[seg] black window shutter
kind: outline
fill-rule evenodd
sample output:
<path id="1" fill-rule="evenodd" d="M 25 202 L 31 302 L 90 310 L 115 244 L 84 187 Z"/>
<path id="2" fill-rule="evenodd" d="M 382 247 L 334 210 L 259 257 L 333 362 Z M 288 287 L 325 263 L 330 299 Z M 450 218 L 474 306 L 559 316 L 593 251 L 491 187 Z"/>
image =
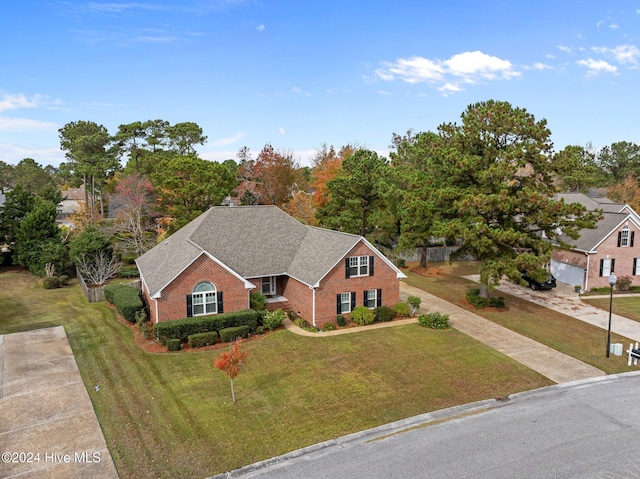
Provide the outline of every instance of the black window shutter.
<path id="1" fill-rule="evenodd" d="M 217 311 L 218 313 L 222 313 L 224 312 L 223 303 L 223 293 L 222 291 L 218 291 L 217 294 Z"/>
<path id="2" fill-rule="evenodd" d="M 350 277 L 349 258 L 345 258 L 345 278 L 350 278 Z"/>
<path id="3" fill-rule="evenodd" d="M 601 259 L 600 261 L 599 276 L 603 277 L 603 271 L 604 259 Z"/>
<path id="4" fill-rule="evenodd" d="M 633 247 L 634 245 L 634 236 L 635 232 L 633 231 L 632 230 L 630 237 L 630 247 Z"/>
<path id="5" fill-rule="evenodd" d="M 612 258 L 611 260 L 611 264 L 610 273 L 614 273 L 615 271 L 615 259 Z"/>
<path id="6" fill-rule="evenodd" d="M 633 266 L 632 275 L 635 275 L 636 273 L 637 258 L 634 258 L 633 262 Z"/>
<path id="7" fill-rule="evenodd" d="M 369 276 L 373 276 L 374 274 L 374 256 L 369 256 Z"/>
<path id="8" fill-rule="evenodd" d="M 617 247 L 620 247 L 621 245 L 621 240 L 622 232 L 618 232 L 617 245 Z"/>
<path id="9" fill-rule="evenodd" d="M 341 314 L 341 294 L 337 294 L 337 314 Z"/>
<path id="10" fill-rule="evenodd" d="M 368 291 L 366 289 L 363 293 L 363 305 L 366 306 L 367 306 L 368 294 L 367 295 Z"/>
<path id="11" fill-rule="evenodd" d="M 353 310 L 356 306 L 356 294 L 355 292 L 351 292 L 351 310 Z"/>
<path id="12" fill-rule="evenodd" d="M 193 316 L 192 307 L 192 295 L 190 294 L 188 295 L 186 295 L 186 299 L 187 317 L 191 317 Z"/>
<path id="13" fill-rule="evenodd" d="M 376 300 L 377 302 L 377 306 L 381 306 L 382 304 L 382 289 L 377 289 L 377 296 Z"/>

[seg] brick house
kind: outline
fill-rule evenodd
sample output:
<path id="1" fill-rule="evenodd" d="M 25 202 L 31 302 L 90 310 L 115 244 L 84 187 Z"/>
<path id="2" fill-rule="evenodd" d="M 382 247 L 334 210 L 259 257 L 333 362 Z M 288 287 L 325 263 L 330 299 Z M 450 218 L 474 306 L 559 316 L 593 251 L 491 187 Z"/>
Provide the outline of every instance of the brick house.
<path id="1" fill-rule="evenodd" d="M 268 309 L 282 308 L 293 312 L 320 328 L 341 314 L 347 317 L 354 306 L 365 305 L 371 308 L 382 305 L 392 306 L 399 301 L 399 280 L 406 276 L 363 237 L 304 225 L 274 206 L 223 207 L 210 209 L 136 260 L 141 277 L 142 289 L 153 322 L 173 320 L 193 316 L 247 309 L 250 304 L 249 293 L 257 290 L 267 297 Z"/>
<path id="2" fill-rule="evenodd" d="M 591 211 L 602 211 L 602 218 L 593 229 L 580 230 L 580 237 L 576 240 L 566 237 L 560 237 L 565 242 L 573 246 L 570 250 L 555 248 L 552 254 L 551 271 L 558 281 L 581 287 L 585 291 L 595 287 L 609 287 L 608 278 L 611 272 L 619 277 L 630 276 L 635 284 L 640 284 L 640 226 L 640 216 L 628 205 L 616 203 L 606 198 L 592 198 L 580 193 L 564 193 L 557 196 L 569 203 L 579 203 Z"/>

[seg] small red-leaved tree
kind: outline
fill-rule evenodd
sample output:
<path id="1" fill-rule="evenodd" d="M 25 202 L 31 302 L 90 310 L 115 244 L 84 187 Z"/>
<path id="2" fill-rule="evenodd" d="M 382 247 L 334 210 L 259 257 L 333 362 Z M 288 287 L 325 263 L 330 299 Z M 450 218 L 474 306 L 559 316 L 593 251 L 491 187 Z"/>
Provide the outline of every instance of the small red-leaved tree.
<path id="1" fill-rule="evenodd" d="M 229 351 L 223 353 L 214 359 L 214 367 L 224 372 L 228 376 L 230 377 L 231 383 L 232 401 L 236 403 L 233 381 L 238 374 L 240 365 L 244 364 L 247 356 L 247 352 L 241 350 L 241 340 L 239 337 L 232 345 Z"/>

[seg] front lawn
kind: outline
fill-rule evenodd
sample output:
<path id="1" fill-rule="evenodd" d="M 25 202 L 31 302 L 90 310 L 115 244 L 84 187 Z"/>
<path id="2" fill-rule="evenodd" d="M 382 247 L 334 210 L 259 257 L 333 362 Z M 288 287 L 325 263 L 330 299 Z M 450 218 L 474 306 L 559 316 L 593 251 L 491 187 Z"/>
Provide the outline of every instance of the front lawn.
<path id="1" fill-rule="evenodd" d="M 624 372 L 638 369 L 628 367 L 626 357 L 605 357 L 607 332 L 582 321 L 496 290 L 491 291 L 490 296 L 504 296 L 506 305 L 506 310 L 486 309 L 475 309 L 466 302 L 465 294 L 469 289 L 477 288 L 477 283 L 461 277 L 478 273 L 478 263 L 470 261 L 450 263 L 438 263 L 429 267 L 425 277 L 409 270 L 403 270 L 408 277 L 405 281 L 410 284 L 471 311 L 494 322 L 600 369 L 609 374 Z M 612 332 L 611 341 L 627 344 L 631 341 Z"/>
<path id="2" fill-rule="evenodd" d="M 636 321 L 640 321 L 640 297 L 636 296 L 629 296 L 622 294 L 614 294 L 612 302 L 612 312 Z M 583 296 L 582 298 L 584 302 L 608 312 L 610 303 L 610 298 L 589 298 L 589 296 Z"/>
<path id="3" fill-rule="evenodd" d="M 43 290 L 31 275 L 0 270 L 0 334 L 63 324 L 121 478 L 205 477 L 332 438 L 437 409 L 550 385 L 551 381 L 453 329 L 442 331 L 430 330 L 414 324 L 332 337 L 299 337 L 283 329 L 244 345 L 249 361 L 234 382 L 238 403 L 232 404 L 229 379 L 213 367 L 213 351 L 154 354 L 144 352 L 134 343 L 131 331 L 115 319 L 114 313 L 103 304 L 87 304 L 77 284 L 56 290 Z"/>

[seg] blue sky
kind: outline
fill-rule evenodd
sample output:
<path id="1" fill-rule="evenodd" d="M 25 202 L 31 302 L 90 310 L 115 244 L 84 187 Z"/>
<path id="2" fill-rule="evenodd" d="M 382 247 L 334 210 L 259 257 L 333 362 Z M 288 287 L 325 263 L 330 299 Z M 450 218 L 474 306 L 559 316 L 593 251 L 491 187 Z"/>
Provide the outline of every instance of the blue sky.
<path id="1" fill-rule="evenodd" d="M 350 143 L 387 154 L 393 133 L 434 130 L 443 122 L 456 122 L 468 104 L 491 99 L 508 101 L 548 121 L 556 151 L 570 144 L 585 145 L 590 141 L 596 149 L 620 140 L 639 142 L 640 86 L 640 1 L 557 0 L 472 2 L 381 1 L 175 0 L 123 2 L 59 0 L 3 2 L 0 23 L 0 160 L 13 164 L 28 156 L 43 165 L 64 162 L 57 130 L 70 121 L 94 121 L 115 133 L 119 124 L 158 118 L 174 123 L 192 120 L 202 127 L 209 141 L 197 150 L 204 159 L 219 160 L 233 158 L 240 147 L 249 146 L 255 156 L 266 143 L 293 153 L 304 164 L 323 143 L 337 147 Z"/>

